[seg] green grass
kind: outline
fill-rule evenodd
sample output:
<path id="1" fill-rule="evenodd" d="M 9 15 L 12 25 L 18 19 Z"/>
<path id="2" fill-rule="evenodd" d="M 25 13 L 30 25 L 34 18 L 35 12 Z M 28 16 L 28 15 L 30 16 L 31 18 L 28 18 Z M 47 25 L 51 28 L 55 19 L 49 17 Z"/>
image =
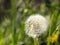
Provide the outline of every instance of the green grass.
<path id="1" fill-rule="evenodd" d="M 11 17 L 10 18 L 5 17 L 5 19 L 2 21 L 2 23 L 0 24 L 0 45 L 36 45 L 36 43 L 40 43 L 38 45 L 54 45 L 55 44 L 55 45 L 59 45 L 60 43 L 59 43 L 60 42 L 59 40 L 60 40 L 60 37 L 58 37 L 57 42 L 51 43 L 51 41 L 49 41 L 47 42 L 47 37 L 51 37 L 56 30 L 56 29 L 58 27 L 58 31 L 60 31 L 60 13 L 59 13 L 59 10 L 56 7 L 59 7 L 59 5 L 56 6 L 56 5 L 52 5 L 52 7 L 51 8 L 52 10 L 49 9 L 48 7 L 46 7 L 46 5 L 43 6 L 43 4 L 45 4 L 45 3 L 41 3 L 41 5 L 39 5 L 39 6 L 43 6 L 45 12 L 41 12 L 40 7 L 39 7 L 39 10 L 38 10 L 38 6 L 34 5 L 34 6 L 32 6 L 33 3 L 35 1 L 33 0 L 33 2 L 31 1 L 30 3 L 29 1 L 25 1 L 25 3 L 24 2 L 22 2 L 23 3 L 22 10 L 21 11 L 17 11 L 17 7 L 16 6 L 17 5 L 17 1 L 16 0 L 11 0 L 11 8 L 9 10 L 6 10 L 7 13 L 10 11 L 10 15 Z M 24 30 L 25 27 L 24 27 L 24 24 L 27 17 L 29 17 L 32 14 L 38 13 L 42 15 L 45 16 L 45 17 L 48 16 L 48 18 L 50 17 L 49 22 L 50 22 L 49 28 L 48 27 L 47 36 L 45 34 L 38 38 L 38 41 L 36 39 L 34 39 L 26 35 Z M 24 12 L 25 9 L 28 9 L 28 11 L 27 12 Z M 45 10 L 45 8 L 47 9 Z M 45 38 L 43 38 L 44 36 Z M 55 3 L 56 4 L 56 2 Z M 29 4 L 31 4 L 29 5 Z M 19 17 L 19 16 L 21 16 Z M 49 31 L 49 33 L 48 32 Z M 22 5 L 22 4 L 21 4 Z M 30 5 L 31 5 L 31 6 Z M 55 7 L 54 6 L 55 6 Z M 54 9 L 53 9 L 54 8 Z M 19 10 L 19 9 L 18 9 Z M 41 43 L 42 42 L 42 43 Z"/>

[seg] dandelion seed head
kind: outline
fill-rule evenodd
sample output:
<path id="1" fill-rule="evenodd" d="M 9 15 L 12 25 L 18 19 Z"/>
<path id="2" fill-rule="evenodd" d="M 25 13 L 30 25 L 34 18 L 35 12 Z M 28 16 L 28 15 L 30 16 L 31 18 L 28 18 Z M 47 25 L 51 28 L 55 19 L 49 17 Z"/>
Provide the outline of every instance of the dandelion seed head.
<path id="1" fill-rule="evenodd" d="M 33 14 L 35 15 L 32 15 L 26 20 L 25 25 L 25 31 L 27 35 L 34 38 L 37 37 L 41 36 L 47 29 L 48 25 L 48 22 L 46 18 L 38 14 Z"/>

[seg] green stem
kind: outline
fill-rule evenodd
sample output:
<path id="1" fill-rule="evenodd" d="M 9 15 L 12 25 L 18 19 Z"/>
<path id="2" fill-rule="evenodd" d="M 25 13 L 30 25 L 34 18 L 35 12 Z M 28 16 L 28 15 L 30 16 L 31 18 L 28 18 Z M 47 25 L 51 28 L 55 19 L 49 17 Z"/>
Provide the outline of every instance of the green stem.
<path id="1" fill-rule="evenodd" d="M 17 41 L 16 36 L 16 29 L 14 28 L 16 28 L 15 24 L 16 24 L 15 20 L 16 14 L 16 9 L 17 11 L 16 4 L 16 0 L 11 0 L 11 17 L 12 15 L 11 22 L 12 27 L 11 25 L 12 29 L 13 36 L 12 34 L 13 39 L 12 42 L 13 40 L 13 45 L 16 45 Z"/>
<path id="2" fill-rule="evenodd" d="M 39 45 L 39 43 L 38 38 L 34 38 L 34 45 Z"/>

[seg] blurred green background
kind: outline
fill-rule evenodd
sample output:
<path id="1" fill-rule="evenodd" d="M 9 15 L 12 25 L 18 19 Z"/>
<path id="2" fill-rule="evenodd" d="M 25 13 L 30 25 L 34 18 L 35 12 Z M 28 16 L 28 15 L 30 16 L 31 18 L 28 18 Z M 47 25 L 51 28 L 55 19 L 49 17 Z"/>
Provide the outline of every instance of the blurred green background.
<path id="1" fill-rule="evenodd" d="M 48 41 L 47 43 L 47 39 L 49 35 L 50 32 L 50 36 L 54 33 L 55 35 L 58 31 L 58 34 L 55 36 L 58 36 L 57 40 L 50 44 L 51 45 L 60 45 L 60 0 L 0 0 L 0 45 L 34 45 L 34 40 L 30 37 L 25 34 L 24 29 L 24 25 L 25 21 L 27 18 L 28 17 L 32 14 L 40 14 L 44 16 L 49 20 L 50 24 L 49 28 L 48 29 L 47 33 L 46 33 L 40 37 L 39 36 L 39 41 L 41 45 L 47 45 Z"/>

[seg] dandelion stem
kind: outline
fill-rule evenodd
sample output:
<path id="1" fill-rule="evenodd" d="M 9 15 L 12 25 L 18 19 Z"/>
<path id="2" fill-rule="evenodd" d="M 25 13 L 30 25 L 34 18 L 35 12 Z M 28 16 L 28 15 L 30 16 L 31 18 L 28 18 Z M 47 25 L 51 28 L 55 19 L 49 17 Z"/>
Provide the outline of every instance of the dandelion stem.
<path id="1" fill-rule="evenodd" d="M 34 38 L 34 45 L 39 45 L 39 43 L 38 38 Z"/>

